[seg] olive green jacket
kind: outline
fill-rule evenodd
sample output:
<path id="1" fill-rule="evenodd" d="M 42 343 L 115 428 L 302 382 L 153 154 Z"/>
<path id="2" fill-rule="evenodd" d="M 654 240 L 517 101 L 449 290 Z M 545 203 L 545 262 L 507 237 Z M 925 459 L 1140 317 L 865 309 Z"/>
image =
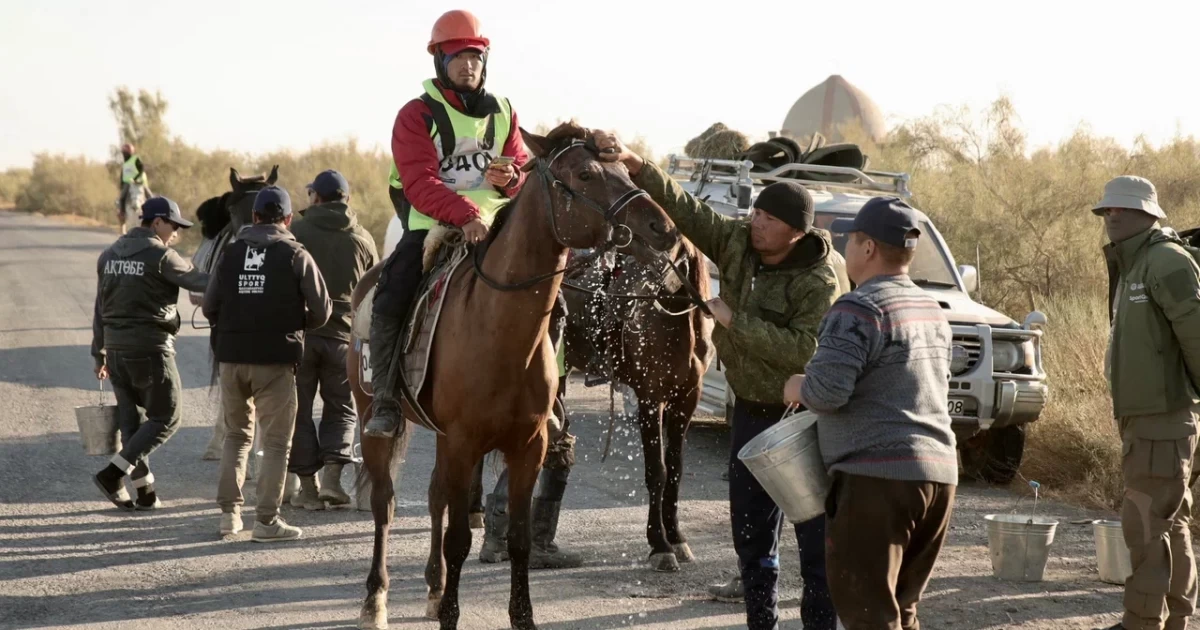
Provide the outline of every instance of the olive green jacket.
<path id="1" fill-rule="evenodd" d="M 844 260 L 833 247 L 828 233 L 816 229 L 799 241 L 785 260 L 778 265 L 764 265 L 751 245 L 749 221 L 724 216 L 682 189 L 672 178 L 648 161 L 633 181 L 667 212 L 682 234 L 716 264 L 720 273 L 720 297 L 734 313 L 730 327 L 715 326 L 713 338 L 729 384 L 737 398 L 760 403 L 783 403 L 783 385 L 792 374 L 801 374 L 816 350 L 818 324 L 837 298 L 849 289 Z"/>
<path id="2" fill-rule="evenodd" d="M 1115 417 L 1121 418 L 1170 414 L 1200 404 L 1200 278 L 1200 269 L 1192 255 L 1175 235 L 1156 226 L 1141 234 L 1106 247 L 1105 255 L 1118 266 L 1119 278 L 1114 299 L 1113 322 L 1108 361 Z"/>

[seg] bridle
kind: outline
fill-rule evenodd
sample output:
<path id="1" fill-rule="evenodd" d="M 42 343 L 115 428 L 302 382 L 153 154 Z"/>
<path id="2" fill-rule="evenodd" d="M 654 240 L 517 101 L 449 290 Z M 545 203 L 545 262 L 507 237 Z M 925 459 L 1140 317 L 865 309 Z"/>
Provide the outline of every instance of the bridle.
<path id="1" fill-rule="evenodd" d="M 562 155 L 575 148 L 582 148 L 598 153 L 594 146 L 581 140 L 576 140 L 552 154 L 549 160 L 537 159 L 534 166 L 544 194 L 552 232 L 556 243 L 567 248 L 571 247 L 562 237 L 558 225 L 554 191 L 566 198 L 564 212 L 570 212 L 572 203 L 578 201 L 585 207 L 600 214 L 609 227 L 605 241 L 591 253 L 582 256 L 563 268 L 516 283 L 509 284 L 501 283 L 488 276 L 481 267 L 488 248 L 486 244 L 476 247 L 473 258 L 475 272 L 485 284 L 494 289 L 502 291 L 517 291 L 527 289 L 550 279 L 585 267 L 609 251 L 628 246 L 636 237 L 628 226 L 617 219 L 617 215 L 636 199 L 649 195 L 645 190 L 638 188 L 632 189 L 623 194 L 606 207 L 584 194 L 572 188 L 552 172 L 553 165 Z M 523 194 L 529 187 L 524 187 L 519 195 Z M 510 203 L 518 203 L 516 198 Z"/>
<path id="2" fill-rule="evenodd" d="M 667 254 L 648 245 L 617 217 L 633 201 L 641 197 L 649 197 L 649 192 L 639 188 L 630 189 L 607 206 L 572 188 L 552 172 L 553 165 L 562 155 L 574 149 L 581 148 L 599 154 L 600 150 L 591 142 L 577 139 L 558 150 L 547 160 L 538 158 L 534 164 L 541 186 L 554 238 L 559 245 L 567 248 L 571 247 L 562 237 L 558 227 L 554 190 L 566 198 L 565 212 L 570 212 L 572 202 L 578 201 L 585 207 L 601 215 L 610 228 L 603 244 L 562 268 L 518 283 L 505 284 L 487 276 L 482 267 L 488 247 L 486 243 L 475 248 L 473 259 L 474 270 L 481 280 L 492 289 L 503 291 L 518 291 L 528 289 L 554 277 L 573 272 L 591 264 L 611 250 L 627 247 L 635 240 L 642 242 L 659 261 L 673 270 L 696 307 L 711 316 L 711 311 L 698 292 Z M 518 196 L 524 194 L 528 187 L 523 187 Z"/>

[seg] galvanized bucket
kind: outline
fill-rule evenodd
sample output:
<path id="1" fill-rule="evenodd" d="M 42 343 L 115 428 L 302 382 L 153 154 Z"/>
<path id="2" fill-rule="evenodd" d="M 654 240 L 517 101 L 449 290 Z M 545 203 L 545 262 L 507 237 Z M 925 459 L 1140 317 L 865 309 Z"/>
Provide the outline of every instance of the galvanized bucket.
<path id="1" fill-rule="evenodd" d="M 1120 521 L 1104 520 L 1093 521 L 1093 529 L 1096 551 L 1097 564 L 1100 580 L 1107 583 L 1123 585 L 1132 572 L 1130 553 L 1124 540 Z"/>
<path id="2" fill-rule="evenodd" d="M 75 414 L 80 434 L 81 443 L 86 454 L 96 456 L 110 456 L 120 451 L 122 446 L 117 417 L 117 409 L 116 405 L 104 403 L 104 381 L 100 379 L 100 393 L 97 405 L 75 407 Z"/>
<path id="3" fill-rule="evenodd" d="M 988 527 L 988 541 L 994 576 L 1001 579 L 1024 581 L 1042 581 L 1058 521 L 1050 518 L 1012 514 L 992 514 L 984 516 Z"/>
<path id="4" fill-rule="evenodd" d="M 819 451 L 815 426 L 816 415 L 811 412 L 803 412 L 785 418 L 750 441 L 739 451 L 738 457 L 780 507 L 791 523 L 805 522 L 824 514 L 826 497 L 830 486 L 830 480 Z"/>

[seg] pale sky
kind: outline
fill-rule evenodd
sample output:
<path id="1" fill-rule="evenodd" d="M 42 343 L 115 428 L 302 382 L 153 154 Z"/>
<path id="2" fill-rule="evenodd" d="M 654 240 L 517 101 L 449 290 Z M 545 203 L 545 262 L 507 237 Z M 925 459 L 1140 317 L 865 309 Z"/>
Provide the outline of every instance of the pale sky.
<path id="1" fill-rule="evenodd" d="M 433 72 L 426 48 L 433 20 L 445 10 L 462 7 L 477 13 L 492 44 L 487 88 L 511 100 L 525 128 L 575 116 L 585 126 L 617 129 L 626 137 L 642 133 L 659 155 L 676 149 L 716 120 L 757 137 L 779 127 L 795 99 L 831 74 L 840 74 L 874 98 L 891 124 L 930 113 L 939 105 L 982 107 L 1001 94 L 1012 97 L 1035 146 L 1058 141 L 1082 123 L 1127 145 L 1140 133 L 1159 143 L 1177 133 L 1200 134 L 1199 2 L 1094 2 L 1051 0 L 1009 2 L 728 0 L 704 7 L 700 1 L 610 0 L 597 2 L 518 0 L 463 3 L 357 0 L 335 3 L 303 0 L 107 2 L 91 0 L 2 0 L 0 16 L 0 168 L 30 165 L 37 150 L 106 158 L 117 137 L 106 99 L 116 85 L 162 91 L 170 104 L 167 120 L 174 133 L 199 146 L 259 152 L 356 137 L 364 145 L 386 147 L 395 114 Z"/>

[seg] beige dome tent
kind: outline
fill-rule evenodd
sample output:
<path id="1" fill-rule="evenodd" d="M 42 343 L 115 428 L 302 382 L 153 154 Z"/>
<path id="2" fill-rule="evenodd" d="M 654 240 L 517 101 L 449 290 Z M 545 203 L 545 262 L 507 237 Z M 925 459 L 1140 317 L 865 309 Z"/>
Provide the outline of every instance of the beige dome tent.
<path id="1" fill-rule="evenodd" d="M 831 75 L 828 79 L 809 90 L 790 109 L 781 128 L 781 135 L 800 139 L 809 137 L 815 132 L 820 132 L 828 141 L 836 143 L 845 141 L 839 130 L 839 126 L 849 123 L 858 122 L 872 140 L 879 141 L 887 134 L 883 116 L 879 108 L 866 94 L 839 75 Z"/>

